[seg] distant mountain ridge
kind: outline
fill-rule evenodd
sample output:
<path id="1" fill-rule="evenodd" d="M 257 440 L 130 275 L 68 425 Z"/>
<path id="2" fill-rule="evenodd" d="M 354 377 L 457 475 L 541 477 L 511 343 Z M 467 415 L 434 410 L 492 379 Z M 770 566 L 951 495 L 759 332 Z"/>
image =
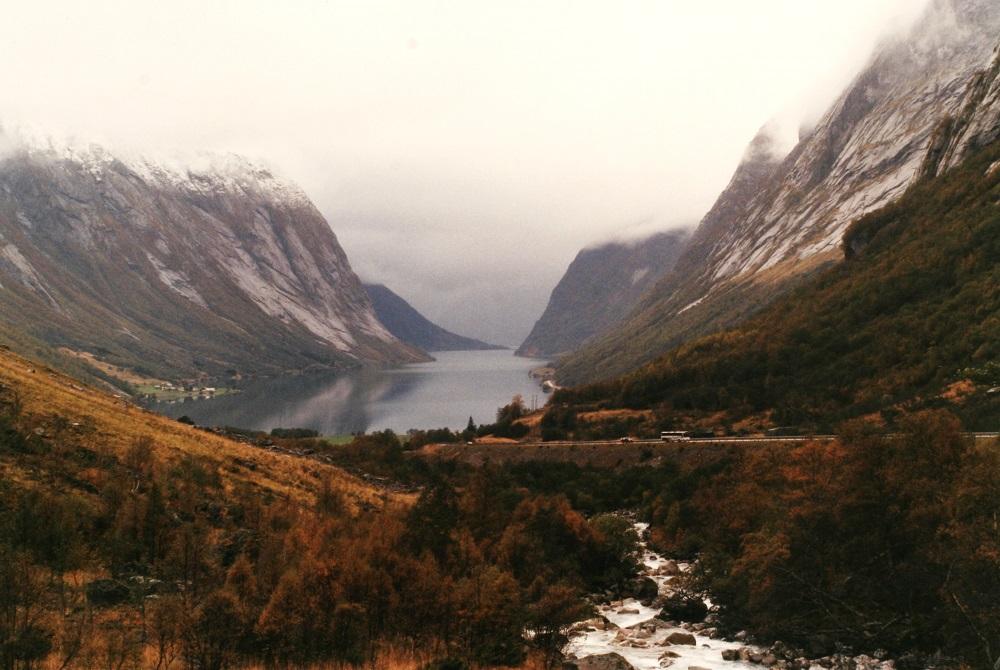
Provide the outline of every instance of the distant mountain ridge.
<path id="1" fill-rule="evenodd" d="M 643 239 L 625 242 L 615 241 L 584 249 L 579 252 L 553 291 L 544 312 L 516 353 L 523 356 L 550 357 L 573 351 L 590 338 L 603 333 L 617 324 L 633 309 L 641 296 L 654 285 L 673 267 L 689 237 L 689 232 L 682 230 L 674 230 L 655 234 Z"/>
<path id="2" fill-rule="evenodd" d="M 564 384 L 607 379 L 627 372 L 686 341 L 742 321 L 819 270 L 842 259 L 840 243 L 846 228 L 860 217 L 900 198 L 926 172 L 937 173 L 956 164 L 994 130 L 1000 101 L 988 75 L 1000 32 L 1000 4 L 990 0 L 934 0 L 909 33 L 881 44 L 870 61 L 816 125 L 787 156 L 765 150 L 762 157 L 753 146 L 769 146 L 769 129 L 762 130 L 732 181 L 697 230 L 691 244 L 672 270 L 643 299 L 620 330 L 598 338 L 559 362 L 559 378 Z"/>
<path id="3" fill-rule="evenodd" d="M 348 367 L 367 362 L 383 364 L 426 360 L 426 354 L 397 340 L 377 319 L 369 299 L 327 222 L 300 188 L 239 157 L 214 157 L 198 168 L 174 168 L 144 160 L 124 160 L 100 148 L 64 149 L 17 144 L 0 158 L 0 333 L 15 343 L 37 343 L 92 355 L 100 361 L 155 377 L 172 379 L 233 374 L 272 374 L 311 367 Z"/>
<path id="4" fill-rule="evenodd" d="M 364 287 L 372 302 L 376 315 L 391 333 L 402 341 L 428 352 L 444 351 L 499 350 L 505 348 L 450 332 L 428 320 L 400 296 L 382 284 L 365 284 Z"/>

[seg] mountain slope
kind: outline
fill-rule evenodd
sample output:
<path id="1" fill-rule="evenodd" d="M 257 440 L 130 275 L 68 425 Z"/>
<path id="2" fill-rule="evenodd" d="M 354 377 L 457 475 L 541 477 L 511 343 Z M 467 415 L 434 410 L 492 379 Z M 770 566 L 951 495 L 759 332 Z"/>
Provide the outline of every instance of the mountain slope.
<path id="1" fill-rule="evenodd" d="M 633 242 L 612 242 L 580 251 L 552 293 L 546 309 L 518 350 L 517 355 L 541 357 L 557 355 L 575 350 L 588 339 L 606 331 L 624 318 L 642 295 L 673 267 L 688 238 L 687 231 L 669 231 Z"/>
<path id="2" fill-rule="evenodd" d="M 381 284 L 365 284 L 364 287 L 371 300 L 377 317 L 393 335 L 402 341 L 426 351 L 458 351 L 503 349 L 501 347 L 459 335 L 446 330 L 428 320 L 400 296 Z"/>
<path id="3" fill-rule="evenodd" d="M 909 33 L 882 45 L 868 64 L 809 134 L 780 163 L 761 170 L 754 191 L 733 192 L 743 181 L 735 179 L 695 234 L 695 242 L 666 277 L 650 292 L 622 330 L 629 334 L 605 337 L 560 363 L 559 378 L 569 383 L 613 377 L 634 368 L 686 340 L 735 324 L 828 264 L 840 260 L 839 243 L 850 222 L 899 198 L 927 169 L 927 156 L 941 153 L 952 134 L 941 131 L 942 119 L 969 117 L 969 94 L 976 89 L 977 73 L 989 67 L 1000 30 L 1000 5 L 990 0 L 935 0 Z M 995 97 L 983 96 L 986 105 L 966 128 L 975 129 L 988 124 L 999 103 Z M 970 145 L 961 136 L 953 139 L 957 147 Z M 725 207 L 727 200 L 741 203 L 739 207 Z"/>
<path id="4" fill-rule="evenodd" d="M 33 482 L 32 486 L 65 494 L 67 489 L 79 488 L 92 493 L 88 482 L 72 478 L 62 481 L 60 470 L 99 468 L 126 461 L 128 452 L 141 444 L 149 444 L 151 457 L 163 466 L 176 466 L 194 458 L 218 472 L 226 487 L 250 487 L 262 500 L 274 497 L 304 503 L 311 503 L 318 489 L 318 481 L 325 480 L 357 503 L 376 504 L 384 494 L 338 468 L 317 461 L 281 454 L 230 440 L 141 409 L 114 395 L 82 386 L 74 379 L 0 348 L 0 425 L 13 410 L 22 428 L 44 441 L 61 445 L 54 452 L 39 448 L 27 453 L 0 451 L 0 480 L 20 483 Z"/>
<path id="5" fill-rule="evenodd" d="M 1000 143 L 995 143 L 945 175 L 919 183 L 900 201 L 862 218 L 848 230 L 844 244 L 848 259 L 783 297 L 741 327 L 688 343 L 620 380 L 558 392 L 555 402 L 582 407 L 655 407 L 678 423 L 731 422 L 754 416 L 779 424 L 826 428 L 842 418 L 879 413 L 890 422 L 899 410 L 946 405 L 965 418 L 968 428 L 994 430 L 1000 420 L 1000 204 Z"/>
<path id="6" fill-rule="evenodd" d="M 103 362 L 168 379 L 232 373 L 272 373 L 311 366 L 350 366 L 362 361 L 392 363 L 425 360 L 424 354 L 398 341 L 378 322 L 367 296 L 329 226 L 302 191 L 238 157 L 217 159 L 197 170 L 174 169 L 140 160 L 125 162 L 99 149 L 77 151 L 21 146 L 0 159 L 0 330 L 65 349 L 92 354 Z"/>

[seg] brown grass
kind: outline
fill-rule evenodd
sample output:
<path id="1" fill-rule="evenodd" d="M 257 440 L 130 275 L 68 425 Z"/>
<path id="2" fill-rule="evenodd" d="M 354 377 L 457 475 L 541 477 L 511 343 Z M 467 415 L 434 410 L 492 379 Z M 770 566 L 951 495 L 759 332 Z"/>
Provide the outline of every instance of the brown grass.
<path id="1" fill-rule="evenodd" d="M 539 410 L 525 415 L 513 422 L 515 424 L 525 425 L 531 428 L 540 427 L 541 421 L 545 414 L 545 410 Z"/>
<path id="2" fill-rule="evenodd" d="M 152 385 L 164 383 L 164 380 L 142 376 L 129 369 L 120 367 L 100 360 L 91 353 L 83 351 L 78 351 L 65 347 L 60 347 L 57 352 L 82 361 L 89 366 L 109 376 L 133 385 Z"/>
<path id="3" fill-rule="evenodd" d="M 751 284 L 778 285 L 788 280 L 816 270 L 826 264 L 838 262 L 843 259 L 843 254 L 838 248 L 802 258 L 793 257 L 780 262 L 764 271 L 754 273 L 748 276 L 738 278 Z"/>
<path id="4" fill-rule="evenodd" d="M 436 659 L 441 658 L 447 655 L 443 650 L 437 653 L 424 649 L 416 649 L 407 645 L 396 645 L 388 644 L 379 649 L 373 662 L 358 666 L 342 663 L 330 662 L 299 667 L 303 670 L 418 670 Z M 83 668 L 93 665 L 90 661 L 96 661 L 102 646 L 102 641 L 98 639 L 91 639 L 88 644 L 89 649 L 78 662 L 71 663 L 68 667 L 72 669 Z M 153 646 L 148 646 L 139 651 L 138 668 L 149 669 L 156 667 L 157 654 Z M 544 670 L 543 658 L 538 653 L 531 653 L 524 663 L 508 670 Z M 53 654 L 40 665 L 40 670 L 59 670 L 64 666 L 59 654 Z M 268 670 L 271 666 L 253 664 L 237 666 L 239 670 Z M 179 670 L 185 666 L 181 660 L 177 659 L 168 666 L 161 666 L 161 670 Z"/>
<path id="5" fill-rule="evenodd" d="M 361 666 L 331 663 L 310 666 L 302 670 L 419 670 L 433 661 L 446 655 L 443 651 L 437 654 L 422 650 L 417 650 L 404 646 L 395 646 L 389 645 L 379 651 L 373 663 L 369 663 Z M 530 653 L 521 665 L 508 668 L 508 670 L 544 670 L 544 660 L 539 653 Z M 243 670 L 268 670 L 263 666 L 246 666 Z M 482 670 L 496 666 L 480 666 Z"/>
<path id="6" fill-rule="evenodd" d="M 654 418 L 652 410 L 607 409 L 603 410 L 580 413 L 577 418 L 585 422 L 591 423 L 615 420 L 626 420 L 630 419 L 647 420 L 651 420 Z"/>
<path id="7" fill-rule="evenodd" d="M 154 457 L 164 464 L 176 463 L 186 455 L 196 456 L 216 465 L 227 488 L 244 482 L 282 498 L 310 504 L 321 481 L 328 480 L 354 504 L 382 506 L 391 503 L 407 503 L 406 497 L 380 491 L 336 467 L 310 459 L 267 451 L 215 435 L 136 407 L 124 398 L 91 388 L 67 376 L 0 349 L 0 384 L 16 392 L 22 406 L 23 422 L 33 431 L 43 434 L 65 429 L 80 445 L 121 458 L 138 441 L 145 439 L 152 441 Z M 0 474 L 16 481 L 29 484 L 37 476 L 24 470 L 11 455 L 0 456 Z"/>

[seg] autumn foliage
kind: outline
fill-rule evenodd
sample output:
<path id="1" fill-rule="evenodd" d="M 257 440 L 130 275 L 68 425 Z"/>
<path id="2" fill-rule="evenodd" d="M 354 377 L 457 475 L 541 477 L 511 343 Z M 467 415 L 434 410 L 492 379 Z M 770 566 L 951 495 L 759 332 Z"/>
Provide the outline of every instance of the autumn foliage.
<path id="1" fill-rule="evenodd" d="M 822 654 L 840 641 L 861 650 L 888 649 L 898 653 L 943 651 L 981 666 L 992 666 L 1000 652 L 1000 461 L 999 444 L 975 445 L 961 433 L 958 421 L 945 412 L 927 412 L 904 418 L 902 434 L 886 437 L 860 421 L 845 426 L 840 441 L 809 443 L 792 451 L 776 448 L 749 451 L 700 489 L 685 504 L 686 519 L 679 519 L 677 507 L 658 518 L 658 537 L 664 542 L 685 542 L 701 551 L 700 581 L 723 606 L 728 625 L 748 628 L 766 638 L 798 642 Z"/>
<path id="2" fill-rule="evenodd" d="M 313 505 L 261 495 L 258 490 L 225 482 L 213 461 L 190 456 L 164 464 L 149 440 L 139 440 L 120 458 L 107 454 L 75 471 L 63 456 L 57 439 L 24 432 L 16 406 L 7 405 L 0 417 L 0 449 L 48 482 L 29 486 L 5 477 L 0 485 L 0 667 L 5 670 L 51 667 L 165 668 L 314 667 L 371 665 L 386 648 L 413 650 L 427 658 L 450 658 L 484 666 L 518 665 L 532 649 L 554 664 L 567 626 L 588 614 L 582 594 L 634 574 L 635 539 L 628 527 L 582 516 L 561 494 L 539 495 L 488 469 L 457 479 L 407 466 L 389 434 L 359 440 L 384 445 L 371 453 L 386 471 L 420 475 L 423 485 L 415 505 L 352 509 L 334 485 L 319 485 Z"/>

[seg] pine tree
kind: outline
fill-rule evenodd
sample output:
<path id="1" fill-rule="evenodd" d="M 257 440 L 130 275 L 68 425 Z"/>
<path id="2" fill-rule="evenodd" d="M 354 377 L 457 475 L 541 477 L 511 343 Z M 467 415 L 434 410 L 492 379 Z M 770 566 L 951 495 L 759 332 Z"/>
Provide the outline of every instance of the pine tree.
<path id="1" fill-rule="evenodd" d="M 472 416 L 470 416 L 466 427 L 462 434 L 463 440 L 467 441 L 471 441 L 475 438 L 477 431 L 477 427 L 474 421 Z"/>

